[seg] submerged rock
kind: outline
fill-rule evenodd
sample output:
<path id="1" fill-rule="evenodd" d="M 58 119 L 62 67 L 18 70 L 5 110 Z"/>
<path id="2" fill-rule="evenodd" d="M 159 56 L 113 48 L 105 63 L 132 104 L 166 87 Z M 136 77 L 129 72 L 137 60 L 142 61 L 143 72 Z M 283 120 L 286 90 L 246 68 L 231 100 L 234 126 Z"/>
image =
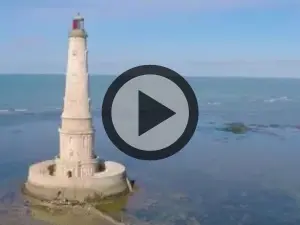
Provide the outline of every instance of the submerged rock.
<path id="1" fill-rule="evenodd" d="M 227 132 L 230 132 L 236 134 L 244 134 L 251 130 L 252 129 L 243 123 L 235 122 L 232 123 L 229 123 L 225 124 L 225 127 L 219 129 L 219 130 Z"/>
<path id="2" fill-rule="evenodd" d="M 95 225 L 99 224 L 104 225 L 126 225 L 123 221 L 123 217 L 124 212 L 122 210 L 127 205 L 128 196 L 123 196 L 123 198 L 120 198 L 103 200 L 96 205 L 88 204 L 88 203 L 80 205 L 78 204 L 74 205 L 70 204 L 61 204 L 57 205 L 52 202 L 40 200 L 27 195 L 22 196 L 28 201 L 28 207 L 33 218 L 37 220 L 48 222 L 52 224 L 60 225 L 69 224 L 77 225 L 84 224 Z"/>

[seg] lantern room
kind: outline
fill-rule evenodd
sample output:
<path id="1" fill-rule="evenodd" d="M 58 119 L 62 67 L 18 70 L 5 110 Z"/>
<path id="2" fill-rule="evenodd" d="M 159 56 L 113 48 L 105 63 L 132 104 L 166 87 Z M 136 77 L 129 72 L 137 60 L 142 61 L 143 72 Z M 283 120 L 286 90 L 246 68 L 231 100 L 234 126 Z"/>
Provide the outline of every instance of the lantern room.
<path id="1" fill-rule="evenodd" d="M 84 30 L 84 18 L 78 13 L 76 17 L 74 17 L 72 25 L 72 29 L 75 30 L 79 29 L 80 30 Z"/>

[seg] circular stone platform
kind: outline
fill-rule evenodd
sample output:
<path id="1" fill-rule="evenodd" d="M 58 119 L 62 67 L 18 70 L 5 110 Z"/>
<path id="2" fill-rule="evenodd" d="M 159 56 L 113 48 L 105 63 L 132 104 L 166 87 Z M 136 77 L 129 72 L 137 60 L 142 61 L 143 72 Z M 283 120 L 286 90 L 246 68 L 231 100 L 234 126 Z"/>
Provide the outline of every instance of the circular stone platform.
<path id="1" fill-rule="evenodd" d="M 55 160 L 48 160 L 37 163 L 30 166 L 29 171 L 28 179 L 25 185 L 25 189 L 24 191 L 31 195 L 40 199 L 49 200 L 63 200 L 83 202 L 100 200 L 101 198 L 123 194 L 128 193 L 131 187 L 127 177 L 125 167 L 121 164 L 111 161 L 104 161 L 104 170 L 96 173 L 92 176 L 88 177 L 77 177 L 63 178 L 54 175 L 50 175 L 49 168 L 55 164 Z"/>

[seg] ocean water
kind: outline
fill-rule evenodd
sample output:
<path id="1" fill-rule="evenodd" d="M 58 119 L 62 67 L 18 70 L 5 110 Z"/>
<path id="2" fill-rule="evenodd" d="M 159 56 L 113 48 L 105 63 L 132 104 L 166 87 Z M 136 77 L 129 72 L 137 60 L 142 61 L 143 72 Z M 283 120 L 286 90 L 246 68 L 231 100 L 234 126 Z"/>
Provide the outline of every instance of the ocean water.
<path id="1" fill-rule="evenodd" d="M 101 120 L 101 106 L 103 97 L 109 85 L 113 80 L 114 76 L 91 76 L 91 93 L 94 121 L 96 132 L 96 151 L 102 158 L 120 161 L 127 166 L 129 176 L 136 181 L 138 189 L 124 204 L 123 214 L 131 219 L 152 224 L 195 225 L 300 225 L 300 147 L 300 79 L 200 78 L 187 78 L 197 95 L 200 113 L 197 131 L 188 145 L 179 153 L 169 159 L 153 162 L 139 161 L 126 156 L 115 148 L 105 134 Z M 64 90 L 64 76 L 54 75 L 0 75 L 0 221 L 6 224 L 51 224 L 35 220 L 31 208 L 23 203 L 20 193 L 20 186 L 26 179 L 28 167 L 31 163 L 54 157 L 58 151 L 58 130 Z M 219 129 L 233 122 L 242 123 L 252 129 L 243 134 L 236 134 Z"/>

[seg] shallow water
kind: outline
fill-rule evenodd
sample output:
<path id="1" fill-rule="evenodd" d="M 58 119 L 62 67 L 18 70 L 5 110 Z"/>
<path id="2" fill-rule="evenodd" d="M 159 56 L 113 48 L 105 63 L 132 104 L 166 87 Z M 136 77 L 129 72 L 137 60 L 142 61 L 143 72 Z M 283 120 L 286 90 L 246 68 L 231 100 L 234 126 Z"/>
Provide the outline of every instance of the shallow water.
<path id="1" fill-rule="evenodd" d="M 299 169 L 300 123 L 299 119 L 300 107 L 300 80 L 284 79 L 197 78 L 190 78 L 189 81 L 193 87 L 199 100 L 200 114 L 197 131 L 188 145 L 176 155 L 168 159 L 156 162 L 138 161 L 128 157 L 116 149 L 106 136 L 101 123 L 100 111 L 103 95 L 114 77 L 91 76 L 91 93 L 95 127 L 97 131 L 96 142 L 96 153 L 104 158 L 119 161 L 126 165 L 131 178 L 137 181 L 138 190 L 127 202 L 124 211 L 126 218 L 159 224 L 181 225 L 185 224 L 218 225 L 255 225 L 300 224 L 300 211 L 299 204 L 300 188 Z M 0 76 L 0 182 L 1 222 L 8 224 L 46 224 L 32 218 L 30 207 L 25 206 L 19 193 L 20 186 L 26 179 L 28 166 L 34 162 L 54 157 L 58 151 L 58 128 L 60 121 L 60 110 L 63 96 L 64 76 L 44 76 L 17 75 L 13 76 Z M 243 134 L 235 134 L 218 129 L 231 122 L 241 122 L 253 129 Z"/>

